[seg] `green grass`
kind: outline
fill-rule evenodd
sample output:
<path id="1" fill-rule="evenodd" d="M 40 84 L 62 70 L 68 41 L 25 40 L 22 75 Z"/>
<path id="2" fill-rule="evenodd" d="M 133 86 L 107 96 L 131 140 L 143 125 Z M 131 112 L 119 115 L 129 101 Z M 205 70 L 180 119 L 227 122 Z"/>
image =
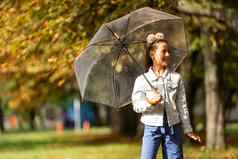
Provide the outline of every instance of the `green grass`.
<path id="1" fill-rule="evenodd" d="M 238 123 L 229 123 L 231 124 L 227 124 L 226 127 L 225 132 L 228 134 L 238 134 Z"/>
<path id="2" fill-rule="evenodd" d="M 94 128 L 90 133 L 67 131 L 63 133 L 58 133 L 54 131 L 30 132 L 26 132 L 8 133 L 0 135 L 0 159 L 138 159 L 140 154 L 140 148 L 141 140 L 137 138 L 127 138 L 123 137 L 115 136 L 111 134 L 110 129 L 106 128 Z M 234 159 L 238 158 L 238 147 L 229 145 L 229 146 L 226 150 L 214 151 L 206 151 L 203 147 L 189 144 L 185 144 L 184 149 L 186 159 L 210 159 L 214 158 L 223 159 Z M 159 152 L 158 158 L 161 158 L 161 152 Z"/>

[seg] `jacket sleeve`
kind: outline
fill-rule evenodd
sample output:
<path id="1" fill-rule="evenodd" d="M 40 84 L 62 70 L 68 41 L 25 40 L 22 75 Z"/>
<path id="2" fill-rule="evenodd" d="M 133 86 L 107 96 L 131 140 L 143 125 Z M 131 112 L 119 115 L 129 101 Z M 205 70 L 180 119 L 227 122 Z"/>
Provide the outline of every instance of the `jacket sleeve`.
<path id="1" fill-rule="evenodd" d="M 192 132 L 193 131 L 190 120 L 189 113 L 187 105 L 185 90 L 183 79 L 182 80 L 181 75 L 179 79 L 178 90 L 176 100 L 176 105 L 179 112 L 179 115 L 182 122 L 184 133 Z"/>
<path id="2" fill-rule="evenodd" d="M 138 113 L 141 113 L 152 110 L 151 104 L 147 102 L 146 97 L 145 88 L 145 84 L 143 79 L 139 76 L 135 81 L 133 90 L 131 98 L 132 100 L 133 110 Z"/>

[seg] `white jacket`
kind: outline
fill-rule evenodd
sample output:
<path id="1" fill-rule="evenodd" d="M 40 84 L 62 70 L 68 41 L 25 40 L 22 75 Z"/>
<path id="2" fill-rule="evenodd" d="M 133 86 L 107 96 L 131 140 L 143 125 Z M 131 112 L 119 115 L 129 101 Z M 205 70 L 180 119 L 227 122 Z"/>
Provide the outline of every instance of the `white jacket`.
<path id="1" fill-rule="evenodd" d="M 171 126 L 177 124 L 181 122 L 183 126 L 184 133 L 191 132 L 193 131 L 190 122 L 188 107 L 187 108 L 185 90 L 183 81 L 179 73 L 173 72 L 168 69 L 167 68 L 162 76 L 158 78 L 151 68 L 144 74 L 153 86 L 159 90 L 162 96 L 162 101 L 156 106 L 151 106 L 146 100 L 146 96 L 148 92 L 153 90 L 144 77 L 141 75 L 136 78 L 134 85 L 133 92 L 131 97 L 134 111 L 138 113 L 142 113 L 141 120 L 142 123 L 153 126 L 163 126 L 163 113 L 165 109 L 167 115 L 168 125 Z"/>

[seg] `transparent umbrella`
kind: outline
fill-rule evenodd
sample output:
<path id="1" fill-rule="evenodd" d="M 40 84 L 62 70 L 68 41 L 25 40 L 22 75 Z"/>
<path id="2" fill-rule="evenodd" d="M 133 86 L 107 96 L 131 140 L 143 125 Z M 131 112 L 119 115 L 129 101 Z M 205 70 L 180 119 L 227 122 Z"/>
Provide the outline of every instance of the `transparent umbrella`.
<path id="1" fill-rule="evenodd" d="M 103 24 L 99 29 L 86 47 L 75 60 L 75 71 L 82 99 L 118 108 L 128 105 L 131 101 L 131 94 L 136 77 L 146 71 L 145 64 L 145 51 L 146 53 L 145 42 L 146 36 L 150 33 L 163 32 L 169 44 L 171 56 L 170 61 L 170 68 L 175 70 L 185 57 L 187 52 L 186 47 L 186 43 L 183 20 L 180 17 L 147 7 L 133 11 L 129 14 L 108 23 Z M 146 79 L 151 86 L 152 87 L 148 80 Z"/>

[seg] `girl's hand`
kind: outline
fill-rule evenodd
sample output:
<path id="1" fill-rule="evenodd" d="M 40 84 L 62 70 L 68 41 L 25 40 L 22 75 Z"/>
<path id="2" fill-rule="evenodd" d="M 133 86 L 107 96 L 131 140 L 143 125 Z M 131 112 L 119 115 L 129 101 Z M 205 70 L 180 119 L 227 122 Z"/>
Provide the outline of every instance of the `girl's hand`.
<path id="1" fill-rule="evenodd" d="M 201 145 L 202 141 L 199 135 L 196 134 L 192 132 L 188 133 L 186 133 L 186 136 L 196 142 L 200 143 Z"/>
<path id="2" fill-rule="evenodd" d="M 149 103 L 152 105 L 154 105 L 160 102 L 162 98 L 161 97 L 160 93 L 159 92 L 151 91 L 152 92 L 147 92 L 146 95 L 148 104 Z"/>

